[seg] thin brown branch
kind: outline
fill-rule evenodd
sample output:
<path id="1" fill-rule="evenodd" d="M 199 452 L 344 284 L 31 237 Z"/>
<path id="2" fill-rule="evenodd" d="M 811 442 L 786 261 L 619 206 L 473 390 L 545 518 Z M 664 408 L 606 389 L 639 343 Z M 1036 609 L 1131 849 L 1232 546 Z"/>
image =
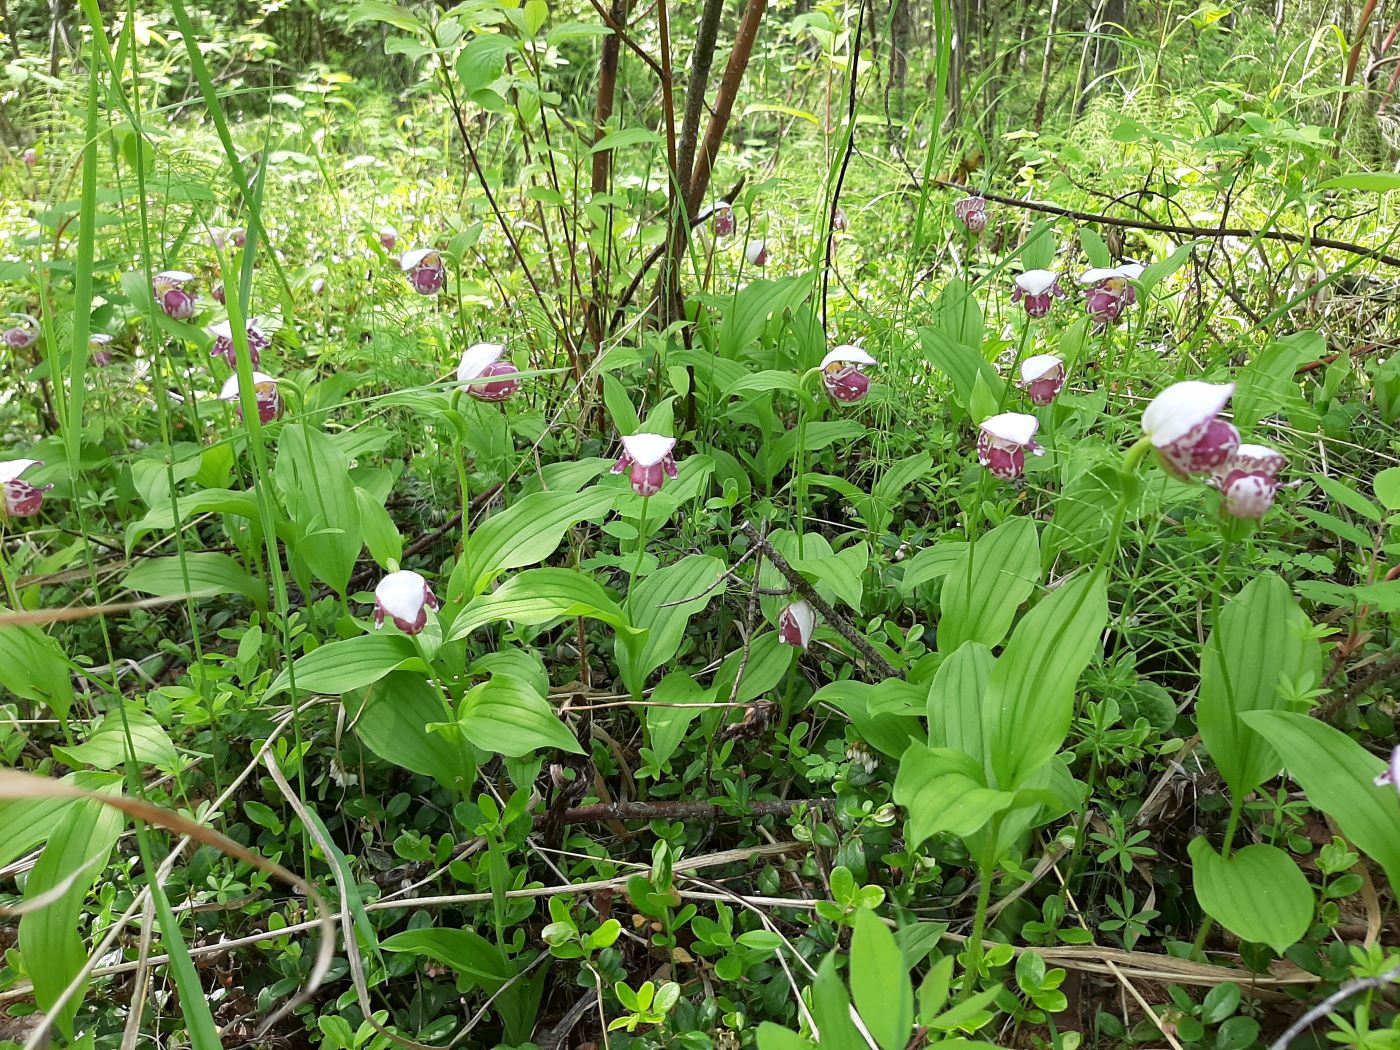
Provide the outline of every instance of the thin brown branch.
<path id="1" fill-rule="evenodd" d="M 697 155 L 688 188 L 688 204 L 690 213 L 694 214 L 708 187 L 714 162 L 725 135 L 733 108 L 767 4 L 767 0 L 748 0 L 714 106 L 714 112 Z"/>

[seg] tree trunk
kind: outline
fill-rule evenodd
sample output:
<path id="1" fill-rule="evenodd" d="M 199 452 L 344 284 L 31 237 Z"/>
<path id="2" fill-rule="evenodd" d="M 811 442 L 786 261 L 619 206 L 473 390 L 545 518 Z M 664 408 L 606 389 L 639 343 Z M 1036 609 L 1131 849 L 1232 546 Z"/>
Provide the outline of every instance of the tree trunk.
<path id="1" fill-rule="evenodd" d="M 1033 127 L 1038 133 L 1042 127 L 1050 83 L 1054 50 L 1054 43 L 1060 8 L 1060 0 L 1052 0 L 1049 15 L 1047 36 L 1044 49 L 1038 94 L 1033 117 Z"/>
<path id="2" fill-rule="evenodd" d="M 617 32 L 603 38 L 599 65 L 597 95 L 595 101 L 594 142 L 601 140 L 607 132 L 606 127 L 614 108 L 621 41 Z M 611 230 L 604 237 L 604 255 L 600 258 L 596 252 L 590 252 L 591 285 L 592 293 L 586 316 L 586 330 L 596 349 L 600 348 L 603 334 L 603 319 L 606 315 L 606 301 L 611 265 Z M 603 150 L 593 154 L 590 189 L 595 196 L 607 193 L 611 172 L 611 151 Z M 630 0 L 613 0 L 611 15 L 616 24 L 625 26 L 630 6 Z"/>
<path id="3" fill-rule="evenodd" d="M 890 0 L 895 6 L 892 15 L 888 82 L 887 90 L 895 96 L 894 113 L 902 117 L 905 111 L 904 95 L 908 68 L 908 50 L 911 34 L 910 0 Z"/>

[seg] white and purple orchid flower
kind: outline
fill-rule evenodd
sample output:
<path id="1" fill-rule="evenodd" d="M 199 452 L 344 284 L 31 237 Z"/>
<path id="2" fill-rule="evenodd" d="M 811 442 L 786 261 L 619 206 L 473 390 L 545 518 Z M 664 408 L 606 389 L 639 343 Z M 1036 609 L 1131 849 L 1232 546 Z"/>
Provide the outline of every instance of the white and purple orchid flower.
<path id="1" fill-rule="evenodd" d="M 253 383 L 254 397 L 260 422 L 266 426 L 280 415 L 282 403 L 276 380 L 272 377 L 261 372 L 253 371 L 251 377 Z M 218 398 L 235 404 L 238 417 L 243 418 L 240 387 L 237 375 L 232 375 L 224 382 Z"/>
<path id="2" fill-rule="evenodd" d="M 213 286 L 211 290 L 211 295 L 214 300 L 221 305 L 226 305 L 226 299 L 224 283 L 220 281 Z"/>
<path id="3" fill-rule="evenodd" d="M 1373 782 L 1376 787 L 1383 787 L 1390 786 L 1400 793 L 1400 745 L 1396 745 L 1392 750 L 1386 769 L 1375 777 Z"/>
<path id="4" fill-rule="evenodd" d="M 995 477 L 1005 480 L 1013 480 L 1023 475 L 1026 451 L 1043 456 L 1043 451 L 1033 439 L 1039 425 L 1038 418 L 1029 414 L 1009 412 L 992 416 L 981 423 L 977 447 L 979 463 Z"/>
<path id="5" fill-rule="evenodd" d="M 405 634 L 416 635 L 426 627 L 428 610 L 438 610 L 439 602 L 423 575 L 409 570 L 401 570 L 385 575 L 375 589 L 375 628 L 380 630 L 387 616 Z"/>
<path id="6" fill-rule="evenodd" d="M 0 461 L 0 491 L 3 495 L 0 505 L 0 518 L 31 516 L 37 513 L 42 505 L 44 493 L 53 488 L 52 484 L 40 487 L 20 479 L 21 475 L 33 467 L 42 465 L 42 461 L 30 459 Z"/>
<path id="7" fill-rule="evenodd" d="M 153 291 L 156 301 L 167 316 L 178 321 L 188 321 L 194 316 L 196 309 L 196 295 L 182 286 L 195 279 L 195 275 L 184 271 L 170 270 L 157 274 L 153 279 Z"/>
<path id="8" fill-rule="evenodd" d="M 863 400 L 869 392 L 870 379 L 863 370 L 864 366 L 876 365 L 876 359 L 861 347 L 853 344 L 843 344 L 828 352 L 822 360 L 820 366 L 823 383 L 830 397 L 838 403 L 853 404 Z"/>
<path id="9" fill-rule="evenodd" d="M 420 248 L 405 252 L 400 259 L 401 270 L 405 273 L 415 291 L 424 296 L 432 296 L 437 294 L 445 287 L 446 277 L 446 268 L 443 258 L 437 250 L 429 248 Z"/>
<path id="10" fill-rule="evenodd" d="M 714 235 L 719 238 L 727 237 L 733 234 L 737 227 L 736 218 L 731 203 L 723 198 L 713 204 L 702 207 L 696 216 L 697 220 L 703 222 L 707 220 L 711 223 Z"/>
<path id="11" fill-rule="evenodd" d="M 1093 268 L 1081 274 L 1078 279 L 1081 285 L 1085 285 L 1085 307 L 1090 317 L 1100 322 L 1107 323 L 1117 320 L 1125 307 L 1133 305 L 1136 300 L 1136 290 L 1133 282 L 1140 277 L 1146 267 L 1136 263 L 1126 263 L 1117 267 Z"/>
<path id="12" fill-rule="evenodd" d="M 849 219 L 846 213 L 841 207 L 837 206 L 832 215 L 831 220 L 831 227 L 833 231 L 842 232 L 849 229 Z"/>
<path id="13" fill-rule="evenodd" d="M 643 433 L 621 438 L 624 452 L 611 469 L 612 475 L 630 471 L 630 480 L 633 491 L 639 496 L 648 497 L 661 491 L 667 477 L 674 479 L 678 476 L 678 468 L 672 452 L 677 439 L 656 434 Z"/>
<path id="14" fill-rule="evenodd" d="M 987 203 L 986 199 L 979 195 L 971 195 L 956 202 L 954 206 L 954 215 L 970 234 L 979 235 L 985 230 L 988 223 L 988 216 L 986 211 Z"/>
<path id="15" fill-rule="evenodd" d="M 28 168 L 33 168 L 37 162 L 37 152 L 33 147 L 25 149 L 22 155 L 23 162 Z"/>
<path id="16" fill-rule="evenodd" d="M 765 239 L 756 239 L 749 242 L 745 250 L 745 258 L 752 266 L 761 267 L 766 265 L 768 254 Z"/>
<path id="17" fill-rule="evenodd" d="M 1215 470 L 1211 483 L 1222 493 L 1222 510 L 1231 517 L 1256 520 L 1262 518 L 1273 504 L 1279 485 L 1277 476 L 1287 464 L 1286 457 L 1272 448 L 1253 444 L 1243 443 L 1238 445 L 1221 466 Z"/>
<path id="18" fill-rule="evenodd" d="M 1038 406 L 1046 406 L 1053 402 L 1062 388 L 1065 381 L 1065 366 L 1062 358 L 1054 354 L 1041 354 L 1030 357 L 1023 362 L 1020 370 L 1021 374 L 1018 385 L 1027 391 L 1028 396 L 1032 403 Z"/>
<path id="19" fill-rule="evenodd" d="M 396 248 L 398 241 L 398 232 L 391 226 L 385 226 L 379 230 L 377 235 L 380 243 L 385 252 L 392 253 Z"/>
<path id="20" fill-rule="evenodd" d="M 3 338 L 6 345 L 15 350 L 26 350 L 37 342 L 41 334 L 41 327 L 39 321 L 31 315 L 22 313 L 17 313 L 10 316 L 19 322 L 3 331 Z"/>
<path id="21" fill-rule="evenodd" d="M 503 343 L 479 342 L 463 351 L 457 371 L 458 381 L 464 384 L 468 395 L 480 400 L 496 402 L 508 399 L 518 388 L 520 381 L 516 376 L 519 370 L 508 360 L 502 360 L 507 346 Z"/>
<path id="22" fill-rule="evenodd" d="M 326 286 L 325 278 L 317 277 L 312 282 L 309 289 L 312 296 L 320 297 L 323 294 Z"/>
<path id="23" fill-rule="evenodd" d="M 98 367 L 107 367 L 113 362 L 113 354 L 108 348 L 114 339 L 109 333 L 95 332 L 89 335 L 90 361 Z"/>
<path id="24" fill-rule="evenodd" d="M 1032 269 L 1016 276 L 1014 280 L 1015 286 L 1010 300 L 1014 303 L 1022 303 L 1028 316 L 1034 318 L 1040 318 L 1049 314 L 1054 298 L 1064 298 L 1066 294 L 1060 285 L 1057 273 L 1046 269 Z"/>
<path id="25" fill-rule="evenodd" d="M 1218 417 L 1234 392 L 1234 383 L 1216 384 L 1192 380 L 1174 384 L 1155 397 L 1143 412 L 1142 429 L 1157 451 L 1166 469 L 1184 480 L 1191 475 L 1213 471 L 1223 467 L 1240 445 L 1240 434 L 1233 425 Z"/>
<path id="26" fill-rule="evenodd" d="M 816 623 L 816 612 L 806 600 L 798 600 L 786 606 L 780 614 L 778 625 L 779 640 L 782 644 L 794 646 L 805 650 L 809 645 Z"/>
<path id="27" fill-rule="evenodd" d="M 230 322 L 226 319 L 208 327 L 207 331 L 216 337 L 210 356 L 223 358 L 230 367 L 237 367 L 237 357 Z M 261 352 L 271 345 L 271 338 L 261 330 L 258 318 L 250 318 L 245 325 L 251 364 L 255 367 L 260 363 Z"/>

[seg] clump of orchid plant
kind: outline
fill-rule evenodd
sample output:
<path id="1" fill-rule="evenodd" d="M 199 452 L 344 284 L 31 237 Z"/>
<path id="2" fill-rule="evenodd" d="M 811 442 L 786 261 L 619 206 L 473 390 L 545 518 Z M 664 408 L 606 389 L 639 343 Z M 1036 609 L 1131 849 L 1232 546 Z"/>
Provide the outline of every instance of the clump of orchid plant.
<path id="1" fill-rule="evenodd" d="M 0 461 L 0 492 L 4 493 L 0 504 L 0 518 L 21 517 L 35 515 L 42 505 L 44 494 L 55 486 L 51 484 L 41 487 L 22 480 L 21 476 L 33 467 L 42 465 L 42 461 L 30 459 Z"/>
<path id="2" fill-rule="evenodd" d="M 648 433 L 642 433 L 621 438 L 624 452 L 611 469 L 612 475 L 628 472 L 633 491 L 639 496 L 648 497 L 660 492 L 667 477 L 674 480 L 678 475 L 678 468 L 673 454 L 676 438 Z"/>
<path id="3" fill-rule="evenodd" d="M 503 343 L 480 342 L 463 351 L 457 371 L 457 380 L 464 385 L 468 394 L 476 399 L 493 402 L 504 401 L 513 395 L 520 383 L 516 366 L 508 360 L 502 360 L 507 346 Z"/>
<path id="4" fill-rule="evenodd" d="M 210 357 L 223 357 L 230 367 L 237 367 L 236 349 L 232 336 L 232 330 L 229 320 L 224 320 L 208 327 L 207 331 L 216 337 L 211 352 Z M 271 338 L 261 329 L 258 318 L 250 318 L 245 327 L 251 364 L 255 367 L 260 363 L 261 352 L 271 345 Z"/>
<path id="5" fill-rule="evenodd" d="M 987 202 L 982 196 L 974 194 L 957 201 L 954 206 L 954 215 L 970 234 L 979 235 L 985 230 L 988 223 Z"/>
<path id="6" fill-rule="evenodd" d="M 445 287 L 446 277 L 446 269 L 444 260 L 439 252 L 430 248 L 418 248 L 404 253 L 400 260 L 400 267 L 407 277 L 415 291 L 424 296 L 432 296 L 437 294 Z"/>
<path id="7" fill-rule="evenodd" d="M 1063 359 L 1056 354 L 1042 354 L 1030 357 L 1022 363 L 1018 385 L 1027 391 L 1028 396 L 1032 403 L 1038 406 L 1044 406 L 1052 404 L 1064 385 L 1066 373 Z"/>
<path id="8" fill-rule="evenodd" d="M 1220 490 L 1222 497 L 1222 510 L 1231 517 L 1256 520 L 1262 518 L 1274 502 L 1279 485 L 1278 475 L 1287 464 L 1286 457 L 1272 448 L 1242 442 L 1213 473 L 1211 483 Z"/>
<path id="9" fill-rule="evenodd" d="M 375 588 L 375 629 L 381 629 L 386 618 L 390 618 L 403 633 L 414 636 L 426 627 L 428 610 L 438 610 L 439 602 L 423 575 L 409 570 L 400 570 L 386 575 Z"/>
<path id="10" fill-rule="evenodd" d="M 861 347 L 853 344 L 845 344 L 836 347 L 825 355 L 819 366 L 823 383 L 830 397 L 840 404 L 854 404 L 864 399 L 869 394 L 870 380 L 862 367 L 877 364 L 876 359 Z"/>
<path id="11" fill-rule="evenodd" d="M 18 313 L 10 316 L 19 322 L 3 331 L 3 337 L 5 344 L 15 350 L 25 350 L 33 346 L 38 340 L 41 333 L 40 321 L 28 314 Z"/>
<path id="12" fill-rule="evenodd" d="M 745 258 L 752 265 L 758 267 L 764 267 L 769 257 L 764 239 L 756 239 L 749 242 L 745 250 Z"/>
<path id="13" fill-rule="evenodd" d="M 1060 285 L 1057 273 L 1046 269 L 1032 269 L 1016 276 L 1014 280 L 1015 286 L 1010 300 L 1014 303 L 1022 303 L 1028 316 L 1034 318 L 1041 318 L 1048 314 L 1055 298 L 1064 298 L 1066 294 Z"/>
<path id="14" fill-rule="evenodd" d="M 195 279 L 194 275 L 185 271 L 169 270 L 157 274 L 153 279 L 153 291 L 156 301 L 167 316 L 178 321 L 187 321 L 194 316 L 196 309 L 196 295 L 182 286 Z"/>
<path id="15" fill-rule="evenodd" d="M 798 600 L 786 606 L 780 614 L 778 625 L 778 634 L 780 643 L 797 647 L 805 650 L 809 645 L 816 623 L 816 612 L 806 600 Z"/>
<path id="16" fill-rule="evenodd" d="M 977 449 L 979 463 L 994 476 L 1006 480 L 1014 480 L 1022 475 L 1025 465 L 1025 455 L 1027 451 L 1035 455 L 1043 455 L 1043 450 L 1033 440 L 1040 422 L 1035 416 L 1022 413 L 1006 412 L 991 417 L 981 423 Z"/>
<path id="17" fill-rule="evenodd" d="M 1107 323 L 1117 320 L 1125 307 L 1133 305 L 1136 300 L 1136 290 L 1133 282 L 1141 276 L 1145 268 L 1138 263 L 1126 263 L 1118 267 L 1093 268 L 1080 275 L 1078 279 L 1085 288 L 1085 308 L 1090 317 L 1102 323 Z"/>
<path id="18" fill-rule="evenodd" d="M 1167 470 L 1183 480 L 1193 475 L 1215 471 L 1224 466 L 1240 444 L 1240 434 L 1233 425 L 1219 417 L 1234 392 L 1234 383 L 1216 384 L 1192 380 L 1175 384 L 1158 394 L 1143 411 L 1142 428 Z"/>
<path id="19" fill-rule="evenodd" d="M 251 377 L 253 384 L 254 397 L 260 422 L 265 425 L 270 423 L 281 414 L 282 402 L 276 380 L 272 377 L 261 372 L 253 371 Z M 220 391 L 219 399 L 235 403 L 238 417 L 243 419 L 243 413 L 239 380 L 237 375 L 232 375 L 224 383 Z"/>

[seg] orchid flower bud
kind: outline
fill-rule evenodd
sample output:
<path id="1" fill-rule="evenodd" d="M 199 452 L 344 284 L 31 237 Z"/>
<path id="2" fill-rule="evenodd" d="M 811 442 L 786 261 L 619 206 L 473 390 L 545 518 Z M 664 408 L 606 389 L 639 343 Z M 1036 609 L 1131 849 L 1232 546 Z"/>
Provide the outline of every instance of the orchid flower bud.
<path id="1" fill-rule="evenodd" d="M 1012 294 L 1012 303 L 1022 302 L 1028 316 L 1034 318 L 1045 317 L 1049 312 L 1054 298 L 1063 298 L 1066 294 L 1058 283 L 1058 276 L 1055 272 L 1044 269 L 1033 269 L 1016 276 L 1014 280 L 1016 286 Z"/>
<path id="2" fill-rule="evenodd" d="M 99 367 L 107 367 L 112 363 L 113 357 L 111 351 L 107 349 L 113 338 L 109 333 L 96 332 L 89 335 L 90 361 Z"/>
<path id="3" fill-rule="evenodd" d="M 799 600 L 786 606 L 780 614 L 778 628 L 779 641 L 783 644 L 794 646 L 805 650 L 809 644 L 816 624 L 816 615 L 812 606 L 806 600 Z"/>
<path id="4" fill-rule="evenodd" d="M 833 400 L 843 404 L 854 404 L 864 399 L 869 392 L 870 380 L 861 367 L 876 364 L 876 359 L 861 347 L 851 344 L 846 344 L 837 347 L 825 355 L 820 365 L 823 383 L 829 395 Z"/>
<path id="5" fill-rule="evenodd" d="M 6 345 L 15 350 L 26 350 L 37 342 L 41 334 L 41 328 L 38 320 L 29 314 L 11 314 L 20 322 L 4 331 L 3 338 Z"/>
<path id="6" fill-rule="evenodd" d="M 237 368 L 236 350 L 232 337 L 231 325 L 227 319 L 208 327 L 207 331 L 216 337 L 210 356 L 224 358 L 230 367 Z M 252 318 L 245 324 L 251 365 L 256 368 L 260 362 L 261 352 L 271 345 L 271 339 L 259 327 L 257 318 Z"/>
<path id="7" fill-rule="evenodd" d="M 1090 269 L 1079 276 L 1079 283 L 1086 285 L 1085 298 L 1086 310 L 1090 317 L 1102 323 L 1108 323 L 1116 320 L 1126 306 L 1132 305 L 1136 300 L 1136 290 L 1131 282 L 1141 276 L 1144 266 L 1134 263 L 1128 263 L 1118 267 Z"/>
<path id="8" fill-rule="evenodd" d="M 326 282 L 323 277 L 318 277 L 314 279 L 309 288 L 311 295 L 318 297 L 322 295 L 325 289 Z"/>
<path id="9" fill-rule="evenodd" d="M 153 280 L 153 291 L 157 302 L 167 315 L 176 321 L 188 321 L 195 313 L 196 295 L 184 289 L 182 285 L 195 279 L 192 273 L 171 270 L 158 273 Z"/>
<path id="10" fill-rule="evenodd" d="M 1373 782 L 1376 787 L 1390 786 L 1400 792 L 1400 745 L 1396 745 L 1392 750 L 1386 770 L 1376 776 Z"/>
<path id="11" fill-rule="evenodd" d="M 982 234 L 988 223 L 988 218 L 986 210 L 987 202 L 981 195 L 971 195 L 956 202 L 954 206 L 954 215 L 961 222 L 968 232 L 974 235 Z"/>
<path id="12" fill-rule="evenodd" d="M 211 291 L 211 295 L 214 300 L 221 305 L 226 305 L 226 300 L 224 283 L 221 281 L 214 285 Z"/>
<path id="13" fill-rule="evenodd" d="M 22 158 L 23 162 L 27 167 L 32 168 L 37 164 L 37 153 L 35 149 L 31 147 L 23 151 Z"/>
<path id="14" fill-rule="evenodd" d="M 260 422 L 264 425 L 269 424 L 280 415 L 282 404 L 276 381 L 273 377 L 257 371 L 252 371 L 251 376 L 254 387 L 254 397 Z M 228 378 L 222 386 L 219 396 L 221 400 L 235 403 L 238 417 L 243 418 L 240 387 L 237 374 Z"/>
<path id="15" fill-rule="evenodd" d="M 1231 517 L 1246 519 L 1258 519 L 1264 516 L 1273 504 L 1279 485 L 1277 475 L 1287 464 L 1286 457 L 1271 448 L 1252 444 L 1240 444 L 1216 471 L 1211 483 L 1222 492 L 1222 510 Z"/>
<path id="16" fill-rule="evenodd" d="M 37 513 L 41 506 L 44 494 L 55 486 L 51 485 L 39 487 L 22 480 L 20 476 L 32 467 L 42 465 L 42 461 L 30 459 L 0 461 L 0 490 L 3 494 L 3 499 L 0 503 L 0 519 L 29 516 Z"/>
<path id="17" fill-rule="evenodd" d="M 1065 380 L 1065 368 L 1063 360 L 1056 354 L 1043 354 L 1030 357 L 1021 364 L 1021 376 L 1018 385 L 1026 390 L 1032 403 L 1039 406 L 1046 406 L 1053 402 L 1062 388 Z"/>
<path id="18" fill-rule="evenodd" d="M 420 633 L 426 625 L 428 610 L 438 610 L 439 602 L 424 577 L 418 573 L 408 570 L 402 570 L 386 575 L 375 588 L 375 630 L 382 628 L 385 618 L 389 617 L 404 634 L 413 635 Z"/>
<path id="19" fill-rule="evenodd" d="M 509 360 L 501 360 L 506 350 L 505 343 L 482 342 L 473 345 L 463 352 L 457 371 L 458 381 L 464 384 L 468 395 L 483 401 L 505 401 L 518 389 L 520 380 L 514 377 L 519 371 Z"/>
<path id="20" fill-rule="evenodd" d="M 674 479 L 678 476 L 678 469 L 672 451 L 676 443 L 674 438 L 655 434 L 643 433 L 621 438 L 624 452 L 611 469 L 612 475 L 630 471 L 631 486 L 637 495 L 647 497 L 655 494 L 661 490 L 667 477 Z"/>
<path id="21" fill-rule="evenodd" d="M 765 267 L 768 257 L 766 242 L 762 239 L 756 239 L 748 243 L 745 250 L 745 258 L 752 265 L 758 267 Z"/>
<path id="22" fill-rule="evenodd" d="M 378 232 L 378 239 L 385 252 L 392 253 L 396 248 L 398 241 L 398 235 L 396 230 L 391 226 L 382 227 Z"/>
<path id="23" fill-rule="evenodd" d="M 994 476 L 1008 481 L 1020 477 L 1024 470 L 1026 451 L 1043 456 L 1043 450 L 1032 440 L 1040 424 L 1036 416 L 1020 413 L 1001 413 L 982 422 L 977 447 L 979 463 Z"/>
<path id="24" fill-rule="evenodd" d="M 1158 395 L 1143 412 L 1142 427 L 1167 469 L 1180 478 L 1217 469 L 1224 465 L 1240 444 L 1240 435 L 1233 425 L 1219 417 L 1234 390 L 1234 383 L 1215 384 L 1199 381 L 1186 381 L 1172 385 Z"/>
<path id="25" fill-rule="evenodd" d="M 415 291 L 424 296 L 436 295 L 443 289 L 446 279 L 446 268 L 440 253 L 432 248 L 411 250 L 403 254 L 400 261 L 401 270 L 406 274 Z"/>

